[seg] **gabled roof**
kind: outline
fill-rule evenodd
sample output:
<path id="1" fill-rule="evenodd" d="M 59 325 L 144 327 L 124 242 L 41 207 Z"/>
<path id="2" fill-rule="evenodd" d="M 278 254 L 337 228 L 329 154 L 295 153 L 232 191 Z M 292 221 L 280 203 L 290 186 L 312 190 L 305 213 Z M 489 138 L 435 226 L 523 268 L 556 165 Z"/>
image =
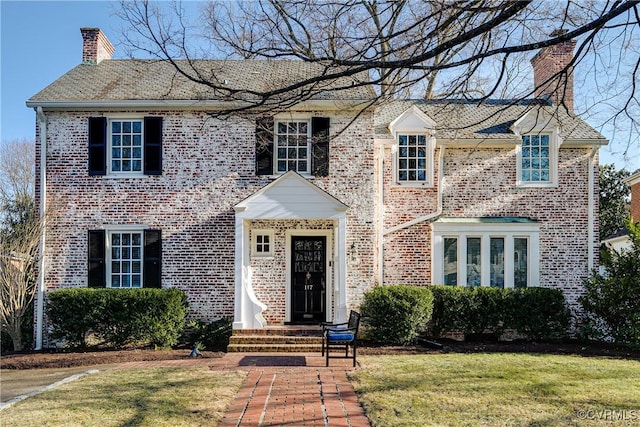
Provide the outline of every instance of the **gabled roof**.
<path id="1" fill-rule="evenodd" d="M 157 100 L 170 101 L 213 101 L 221 99 L 210 87 L 193 82 L 176 72 L 175 68 L 167 62 L 152 60 L 122 59 L 124 60 L 104 60 L 97 64 L 82 64 L 75 67 L 27 101 L 27 106 L 36 106 L 41 103 L 64 102 L 152 101 Z M 193 64 L 205 78 L 215 75 L 219 82 L 232 89 L 247 91 L 266 91 L 278 88 L 285 84 L 298 82 L 305 78 L 323 73 L 324 68 L 321 64 L 287 60 L 196 60 Z M 313 96 L 313 100 L 367 100 L 375 96 L 369 86 L 357 86 L 357 78 L 345 77 L 334 82 L 318 83 L 314 90 L 320 88 L 320 92 Z M 324 87 L 328 89 L 338 87 L 345 88 L 338 91 L 321 91 Z M 187 61 L 175 61 L 182 67 L 188 68 Z"/>
<path id="2" fill-rule="evenodd" d="M 234 209 L 244 217 L 252 219 L 318 219 L 335 218 L 343 214 L 349 207 L 294 171 L 289 171 L 236 205 Z"/>
<path id="3" fill-rule="evenodd" d="M 578 117 L 569 115 L 565 109 L 551 106 L 544 101 L 536 100 L 515 101 L 511 100 L 488 100 L 481 102 L 455 100 L 402 100 L 389 102 L 379 106 L 376 111 L 375 118 L 375 135 L 379 138 L 391 138 L 388 128 L 390 123 L 414 105 L 435 122 L 436 139 L 465 140 L 514 140 L 516 136 L 511 128 L 516 121 L 536 110 L 543 110 L 546 116 L 553 117 L 560 125 L 563 138 L 571 140 L 597 140 L 593 142 L 604 144 L 606 140 L 602 135 Z"/>

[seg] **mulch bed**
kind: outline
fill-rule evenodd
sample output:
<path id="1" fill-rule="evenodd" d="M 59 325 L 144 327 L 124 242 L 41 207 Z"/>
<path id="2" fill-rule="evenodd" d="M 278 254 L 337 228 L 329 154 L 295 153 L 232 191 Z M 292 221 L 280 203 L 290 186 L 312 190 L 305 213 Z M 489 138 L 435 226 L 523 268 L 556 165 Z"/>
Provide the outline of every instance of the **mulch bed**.
<path id="1" fill-rule="evenodd" d="M 57 368 L 121 363 L 126 362 L 145 361 L 168 360 L 187 359 L 190 353 L 190 349 L 164 350 L 142 349 L 131 349 L 127 350 L 72 352 L 37 352 L 3 355 L 0 360 L 0 368 L 5 369 L 24 369 Z M 202 355 L 206 358 L 222 357 L 225 353 L 203 351 Z"/>
<path id="2" fill-rule="evenodd" d="M 544 343 L 526 342 L 463 342 L 448 340 L 441 340 L 442 348 L 434 348 L 428 345 L 408 346 L 375 346 L 369 345 L 359 346 L 358 351 L 359 355 L 398 355 L 440 353 L 465 353 L 492 352 L 566 354 L 588 357 L 605 357 L 640 360 L 640 351 L 631 351 L 604 344 L 596 343 L 587 344 L 578 342 Z M 186 348 L 173 350 L 133 349 L 125 350 L 112 350 L 77 352 L 41 352 L 21 353 L 2 355 L 0 365 L 1 369 L 18 369 L 59 368 L 142 361 L 188 359 L 190 350 Z M 204 351 L 203 358 L 215 358 L 222 357 L 225 353 Z"/>

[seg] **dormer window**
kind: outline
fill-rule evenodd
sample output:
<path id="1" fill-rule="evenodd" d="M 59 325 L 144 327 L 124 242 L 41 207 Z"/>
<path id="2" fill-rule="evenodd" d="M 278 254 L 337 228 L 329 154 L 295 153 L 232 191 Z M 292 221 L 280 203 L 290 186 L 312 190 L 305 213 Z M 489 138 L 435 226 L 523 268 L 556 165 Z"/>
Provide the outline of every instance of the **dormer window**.
<path id="1" fill-rule="evenodd" d="M 430 165 L 429 152 L 427 144 L 427 135 L 420 135 L 398 134 L 397 165 L 397 179 L 398 183 L 423 183 L 427 184 L 429 180 L 428 177 L 432 176 L 432 172 L 428 166 Z"/>
<path id="2" fill-rule="evenodd" d="M 550 182 L 550 152 L 549 135 L 543 134 L 537 135 L 524 135 L 522 142 L 521 165 L 522 169 L 521 176 L 522 183 Z"/>
<path id="3" fill-rule="evenodd" d="M 558 141 L 557 134 L 553 133 L 536 133 L 526 134 L 522 136 L 522 141 L 517 148 L 517 185 L 523 187 L 551 187 L 557 185 Z"/>
<path id="4" fill-rule="evenodd" d="M 555 187 L 558 183 L 558 158 L 559 148 L 562 143 L 561 130 L 555 118 L 547 116 L 543 111 L 530 111 L 515 122 L 511 128 L 520 141 L 516 143 L 516 187 Z"/>
<path id="5" fill-rule="evenodd" d="M 394 181 L 397 185 L 410 186 L 419 186 L 432 187 L 434 183 L 435 123 L 418 108 L 414 105 L 390 123 L 389 128 L 395 140 L 393 148 L 394 157 L 393 168 Z"/>

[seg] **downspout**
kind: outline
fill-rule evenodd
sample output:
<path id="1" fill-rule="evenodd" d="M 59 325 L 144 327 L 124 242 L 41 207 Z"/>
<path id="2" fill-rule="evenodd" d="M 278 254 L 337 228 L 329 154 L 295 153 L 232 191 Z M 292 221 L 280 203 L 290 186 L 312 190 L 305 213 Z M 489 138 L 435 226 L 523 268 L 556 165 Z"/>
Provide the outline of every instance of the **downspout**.
<path id="1" fill-rule="evenodd" d="M 379 248 L 378 253 L 378 279 L 377 281 L 378 285 L 382 285 L 384 278 L 384 168 L 384 143 L 379 145 L 378 170 L 378 244 Z"/>
<path id="2" fill-rule="evenodd" d="M 429 214 L 414 219 L 391 228 L 384 231 L 383 235 L 387 235 L 425 221 L 428 221 L 441 215 L 442 211 L 442 186 L 444 171 L 444 158 L 445 146 L 441 144 L 439 152 L 438 189 L 437 187 L 437 207 L 435 211 Z"/>
<path id="3" fill-rule="evenodd" d="M 36 327 L 35 350 L 41 350 L 43 345 L 43 324 L 44 304 L 45 282 L 45 250 L 46 218 L 45 214 L 46 210 L 46 182 L 47 122 L 46 118 L 41 106 L 37 106 L 36 113 L 40 130 L 40 217 L 42 221 L 41 227 L 42 227 L 39 252 L 40 256 L 38 282 L 36 301 Z"/>
<path id="4" fill-rule="evenodd" d="M 590 274 L 594 267 L 594 225 L 595 221 L 594 196 L 594 183 L 595 183 L 593 162 L 596 154 L 599 148 L 596 144 L 592 148 L 587 160 L 588 174 L 588 244 L 587 251 L 588 257 L 588 269 L 587 274 Z"/>

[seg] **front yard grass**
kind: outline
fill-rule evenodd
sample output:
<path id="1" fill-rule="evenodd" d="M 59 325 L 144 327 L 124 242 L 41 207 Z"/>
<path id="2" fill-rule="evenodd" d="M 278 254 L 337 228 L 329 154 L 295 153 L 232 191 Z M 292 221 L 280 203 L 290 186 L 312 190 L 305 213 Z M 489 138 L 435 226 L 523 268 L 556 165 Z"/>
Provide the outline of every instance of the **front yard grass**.
<path id="1" fill-rule="evenodd" d="M 440 354 L 405 356 L 364 356 L 359 359 L 363 367 L 349 376 L 373 426 L 474 426 L 478 425 L 545 426 L 640 425 L 640 365 L 639 361 L 557 355 L 480 353 L 476 354 Z"/>
<path id="2" fill-rule="evenodd" d="M 224 416 L 224 412 L 237 393 L 246 375 L 241 371 L 229 372 L 212 371 L 207 368 L 146 368 L 142 369 L 117 369 L 98 372 L 27 399 L 3 410 L 0 414 L 3 426 L 194 426 L 216 426 Z"/>

